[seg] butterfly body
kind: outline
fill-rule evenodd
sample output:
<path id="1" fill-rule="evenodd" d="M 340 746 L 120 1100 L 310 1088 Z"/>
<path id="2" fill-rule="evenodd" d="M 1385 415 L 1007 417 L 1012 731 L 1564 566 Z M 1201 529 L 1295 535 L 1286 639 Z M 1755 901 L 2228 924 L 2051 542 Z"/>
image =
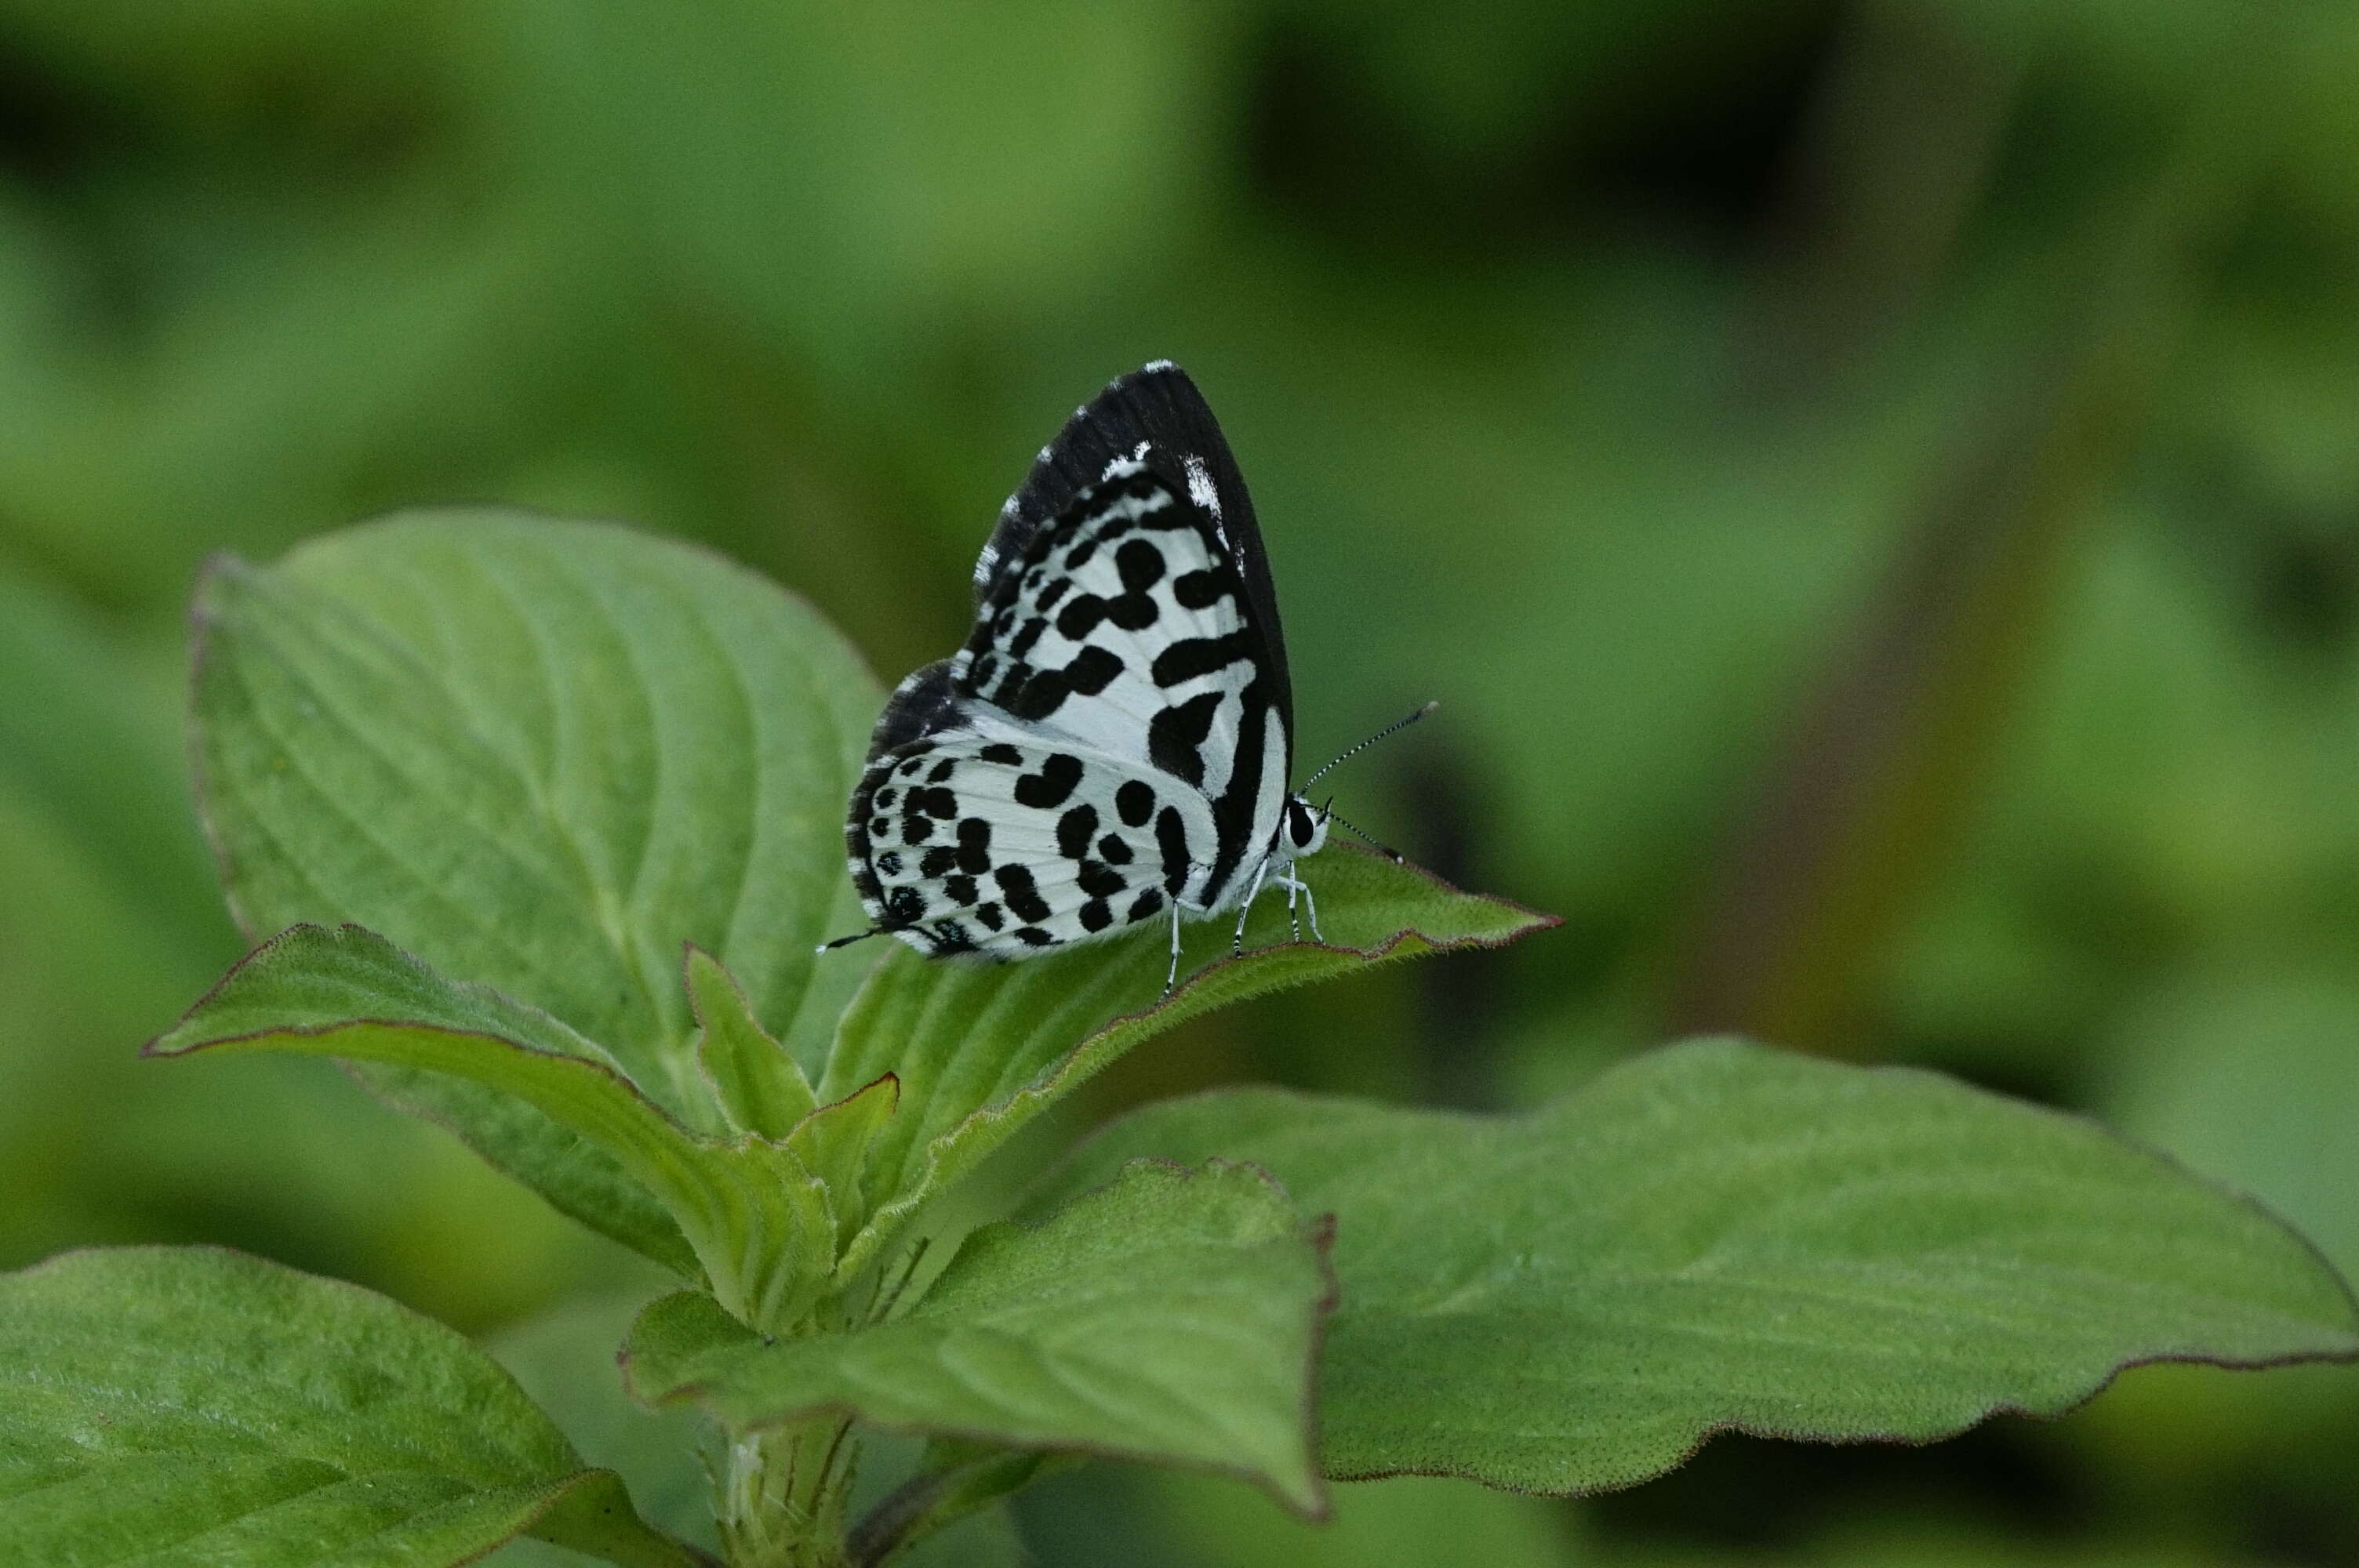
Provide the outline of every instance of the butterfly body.
<path id="1" fill-rule="evenodd" d="M 929 955 L 1017 958 L 1165 920 L 1176 925 L 1246 903 L 1269 881 L 1299 892 L 1289 865 L 1323 845 L 1326 818 L 1288 788 L 1292 752 L 1291 695 L 1276 605 L 1249 498 L 1217 426 L 1186 374 L 1160 361 L 1116 382 L 1075 415 L 1006 505 L 976 568 L 976 622 L 963 648 L 905 679 L 880 717 L 846 822 L 847 859 L 875 932 L 890 933 Z"/>

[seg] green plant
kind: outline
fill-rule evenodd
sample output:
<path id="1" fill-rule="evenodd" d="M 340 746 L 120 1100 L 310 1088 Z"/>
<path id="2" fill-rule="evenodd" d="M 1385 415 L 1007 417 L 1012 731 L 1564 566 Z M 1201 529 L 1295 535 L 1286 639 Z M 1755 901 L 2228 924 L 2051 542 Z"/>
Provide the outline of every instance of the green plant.
<path id="1" fill-rule="evenodd" d="M 1911 1071 L 1855 1069 L 1721 1040 L 1657 1051 L 1542 1111 L 1495 1119 L 1238 1088 L 1146 1108 L 1090 1141 L 1006 1220 L 961 1234 L 940 1198 L 1078 1082 L 1150 1034 L 1226 1001 L 1442 946 L 1509 941 L 1549 922 L 1350 849 L 1313 864 L 1330 947 L 1284 944 L 1275 906 L 1241 958 L 1213 925 L 1191 934 L 1188 982 L 1163 1002 L 1160 944 L 1115 942 L 1000 968 L 813 948 L 861 920 L 841 865 L 840 814 L 881 693 L 841 640 L 801 604 L 714 557 L 615 529 L 476 513 L 399 518 L 310 543 L 272 568 L 220 564 L 200 593 L 195 755 L 230 902 L 259 946 L 149 1052 L 289 1051 L 341 1058 L 392 1104 L 438 1120 L 552 1205 L 677 1276 L 628 1329 L 622 1371 L 640 1402 L 696 1411 L 704 1430 L 661 1429 L 711 1465 L 717 1549 L 736 1568 L 881 1563 L 1073 1456 L 1099 1454 L 1236 1475 L 1315 1518 L 1332 1480 L 1438 1473 L 1550 1493 L 1627 1486 L 1674 1465 L 1712 1431 L 1931 1440 L 2003 1409 L 2060 1411 L 2142 1359 L 2254 1364 L 2359 1354 L 2359 1314 L 2341 1280 L 2275 1218 L 2088 1124 Z M 0 1281 L 0 1563 L 463 1563 L 521 1534 L 629 1565 L 711 1563 L 712 1552 L 635 1512 L 623 1475 L 593 1465 L 500 1366 L 449 1331 L 368 1292 L 207 1249 L 73 1252 Z M 917 1433 L 894 1474 L 853 1503 L 864 1449 L 877 1433 Z"/>

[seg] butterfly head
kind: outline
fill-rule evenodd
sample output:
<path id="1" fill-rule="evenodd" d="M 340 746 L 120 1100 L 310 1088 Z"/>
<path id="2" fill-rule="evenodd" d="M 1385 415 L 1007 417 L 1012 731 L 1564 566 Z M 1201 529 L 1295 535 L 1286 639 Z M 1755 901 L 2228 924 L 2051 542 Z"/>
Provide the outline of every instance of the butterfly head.
<path id="1" fill-rule="evenodd" d="M 1329 813 L 1323 809 L 1315 807 L 1300 794 L 1288 795 L 1285 805 L 1281 832 L 1281 849 L 1288 859 L 1305 857 L 1317 852 L 1325 843 Z"/>

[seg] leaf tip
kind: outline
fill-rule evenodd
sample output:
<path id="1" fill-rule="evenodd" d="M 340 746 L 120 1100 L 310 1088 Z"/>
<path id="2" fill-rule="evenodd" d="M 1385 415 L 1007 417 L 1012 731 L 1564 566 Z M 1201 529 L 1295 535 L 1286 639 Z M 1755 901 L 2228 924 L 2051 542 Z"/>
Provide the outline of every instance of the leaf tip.
<path id="1" fill-rule="evenodd" d="M 255 946 L 235 961 L 169 1028 L 147 1040 L 140 1048 L 139 1056 L 150 1059 L 171 1058 L 190 1054 L 212 1042 L 206 1039 L 183 1040 L 179 1037 L 190 1031 L 195 1020 L 235 984 L 253 967 L 299 934 L 328 935 L 323 928 L 315 925 L 300 924 L 288 927 Z"/>

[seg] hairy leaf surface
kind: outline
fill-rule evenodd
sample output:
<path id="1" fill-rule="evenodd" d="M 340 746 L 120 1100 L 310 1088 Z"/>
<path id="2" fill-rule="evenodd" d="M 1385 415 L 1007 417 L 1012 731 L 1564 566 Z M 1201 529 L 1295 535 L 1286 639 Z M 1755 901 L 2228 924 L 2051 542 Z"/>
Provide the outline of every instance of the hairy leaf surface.
<path id="1" fill-rule="evenodd" d="M 1093 1185 L 1133 1157 L 1245 1159 L 1276 1173 L 1307 1212 L 1333 1211 L 1341 1299 L 1323 1360 L 1321 1420 L 1330 1476 L 1454 1474 L 1527 1490 L 1580 1493 L 1627 1486 L 1669 1469 L 1717 1429 L 1802 1438 L 1934 1440 L 2006 1409 L 2056 1414 L 2085 1400 L 2125 1365 L 2169 1358 L 2245 1365 L 2359 1353 L 2359 1316 L 2347 1288 L 2307 1244 L 2267 1213 L 2079 1119 L 2024 1105 L 1919 1070 L 1852 1068 L 1729 1041 L 1701 1041 L 1647 1054 L 1550 1108 L 1509 1119 L 1416 1110 L 1262 1089 L 1227 1090 L 1148 1108 L 1114 1124 L 1055 1179 L 1043 1201 Z"/>
<path id="2" fill-rule="evenodd" d="M 696 1401 L 735 1428 L 771 1425 L 829 1409 L 887 1427 L 969 1437 L 1011 1446 L 1105 1454 L 1223 1470 L 1259 1481 L 1296 1509 L 1315 1513 L 1323 1504 L 1312 1448 L 1310 1377 L 1320 1320 L 1330 1293 L 1319 1234 L 1304 1227 L 1280 1192 L 1256 1171 L 1219 1163 L 1193 1172 L 1146 1163 L 1120 1171 L 1107 1187 L 1083 1195 L 1035 1228 L 1002 1224 L 973 1233 L 920 1303 L 893 1321 L 853 1332 L 767 1343 L 748 1334 L 700 1294 L 676 1293 L 648 1308 L 625 1349 L 633 1390 L 650 1401 Z"/>
<path id="3" fill-rule="evenodd" d="M 1268 898 L 1256 909 L 1243 957 L 1229 957 L 1233 925 L 1224 919 L 1186 926 L 1180 988 L 1162 1000 L 1169 947 L 1144 933 L 1014 964 L 931 962 L 897 945 L 846 1014 L 819 1095 L 839 1099 L 889 1071 L 900 1077 L 903 1113 L 885 1129 L 864 1171 L 865 1192 L 880 1214 L 863 1244 L 879 1246 L 911 1212 L 1089 1076 L 1147 1038 L 1201 1013 L 1267 991 L 1345 974 L 1375 962 L 1455 946 L 1498 945 L 1555 922 L 1502 900 L 1462 892 L 1418 870 L 1343 848 L 1303 863 L 1302 875 L 1315 886 L 1325 945 L 1290 942 L 1283 900 Z"/>
<path id="4" fill-rule="evenodd" d="M 860 921 L 842 867 L 841 816 L 880 694 L 841 638 L 799 600 L 704 551 L 614 528 L 482 510 L 404 515 L 311 541 L 269 568 L 219 562 L 201 589 L 194 714 L 201 801 L 234 909 L 255 939 L 299 923 L 366 925 L 445 973 L 534 1003 L 604 1048 L 647 1097 L 701 1130 L 717 1117 L 690 1047 L 696 1028 L 679 979 L 683 942 L 711 952 L 739 979 L 754 1017 L 812 1072 L 869 958 L 854 951 L 819 962 L 814 945 Z M 387 1097 L 451 1125 L 495 1162 L 544 1189 L 580 1184 L 543 1119 L 478 1087 L 364 1068 Z"/>
<path id="5" fill-rule="evenodd" d="M 557 1021 L 482 987 L 451 983 L 365 929 L 296 926 L 259 948 L 149 1051 L 168 1055 L 197 1051 L 284 1051 L 383 1064 L 482 1085 L 529 1107 L 599 1159 L 564 1161 L 562 1171 L 599 1170 L 614 1180 L 588 1197 L 586 1207 L 635 1217 L 640 1249 L 693 1277 L 700 1270 L 731 1312 L 768 1329 L 793 1321 L 821 1291 L 836 1257 L 834 1221 L 821 1184 L 788 1148 L 748 1137 L 726 1141 L 696 1138 L 640 1094 L 601 1051 Z M 582 1195 L 557 1188 L 551 1201 Z"/>
<path id="6" fill-rule="evenodd" d="M 498 1366 L 454 1333 L 376 1294 L 237 1254 L 198 1248 L 72 1252 L 0 1280 L 0 1562 L 11 1568 L 139 1561 L 303 1565 L 329 1562 L 426 1568 L 465 1563 L 522 1531 L 636 1568 L 692 1568 L 692 1555 L 639 1521 L 614 1473 L 586 1468 L 567 1440 Z"/>

